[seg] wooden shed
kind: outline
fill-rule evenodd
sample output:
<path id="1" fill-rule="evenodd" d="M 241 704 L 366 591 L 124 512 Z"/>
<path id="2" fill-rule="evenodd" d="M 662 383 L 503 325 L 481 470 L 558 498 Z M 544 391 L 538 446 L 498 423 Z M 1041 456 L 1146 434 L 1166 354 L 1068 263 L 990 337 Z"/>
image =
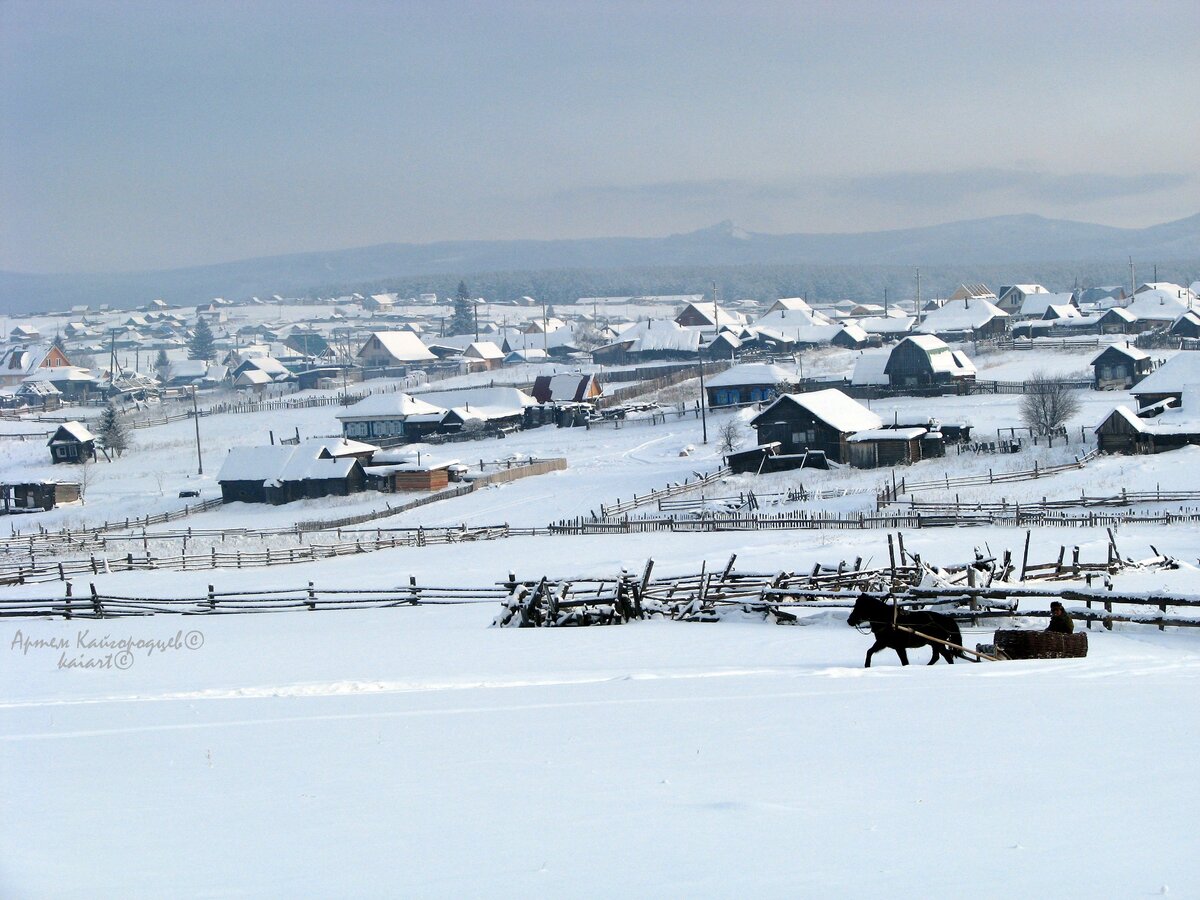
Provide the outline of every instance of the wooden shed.
<path id="1" fill-rule="evenodd" d="M 386 492 L 402 492 L 435 491 L 446 489 L 451 479 L 451 472 L 461 464 L 456 459 L 422 464 L 416 462 L 389 464 L 368 467 L 366 471 L 372 488 Z"/>
<path id="2" fill-rule="evenodd" d="M 848 440 L 850 464 L 856 468 L 872 468 L 912 463 L 922 460 L 922 439 L 927 433 L 927 429 L 920 427 L 866 430 L 852 435 Z"/>
<path id="3" fill-rule="evenodd" d="M 15 510 L 49 510 L 60 504 L 81 500 L 81 487 L 79 483 L 67 482 L 41 481 L 7 484 L 0 484 L 0 503 L 5 514 L 9 514 Z"/>
<path id="4" fill-rule="evenodd" d="M 1094 390 L 1125 390 L 1132 387 L 1143 379 L 1153 369 L 1153 361 L 1146 352 L 1127 344 L 1107 347 L 1092 358 L 1090 364 L 1093 368 L 1094 374 Z"/>
<path id="5" fill-rule="evenodd" d="M 96 460 L 95 437 L 81 422 L 71 421 L 60 425 L 48 443 L 51 453 L 53 463 L 84 463 L 89 459 Z"/>

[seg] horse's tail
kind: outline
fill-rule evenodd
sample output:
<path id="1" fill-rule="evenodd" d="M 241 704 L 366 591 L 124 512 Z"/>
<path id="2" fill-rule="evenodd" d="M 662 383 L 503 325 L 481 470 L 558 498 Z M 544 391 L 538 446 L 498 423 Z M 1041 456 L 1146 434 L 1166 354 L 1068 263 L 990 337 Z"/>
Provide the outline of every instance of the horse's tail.
<path id="1" fill-rule="evenodd" d="M 961 630 L 956 620 L 950 619 L 949 628 L 953 642 L 961 647 L 965 645 L 962 637 Z M 952 653 L 956 658 L 977 663 L 981 661 L 978 657 L 958 648 L 950 648 Z"/>

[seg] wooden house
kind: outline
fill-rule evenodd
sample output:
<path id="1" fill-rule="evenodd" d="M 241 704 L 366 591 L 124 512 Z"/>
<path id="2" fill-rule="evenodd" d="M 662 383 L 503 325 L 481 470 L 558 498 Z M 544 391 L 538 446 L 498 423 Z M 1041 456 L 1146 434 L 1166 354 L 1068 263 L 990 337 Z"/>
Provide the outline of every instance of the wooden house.
<path id="1" fill-rule="evenodd" d="M 974 380 L 976 373 L 975 367 L 961 351 L 953 351 L 944 341 L 933 335 L 908 336 L 895 345 L 890 352 L 884 371 L 891 387 L 927 387 L 952 384 L 961 380 Z"/>
<path id="2" fill-rule="evenodd" d="M 1168 332 L 1171 336 L 1196 339 L 1200 337 L 1200 316 L 1194 311 L 1189 311 L 1175 320 Z"/>
<path id="3" fill-rule="evenodd" d="M 1032 294 L 1048 294 L 1047 289 L 1039 284 L 1019 284 L 1015 285 L 1002 285 L 997 295 L 996 306 L 1011 316 L 1018 314 L 1023 307 L 1026 297 Z"/>
<path id="4" fill-rule="evenodd" d="M 1094 381 L 1093 386 L 1095 390 L 1125 390 L 1134 386 L 1153 370 L 1153 359 L 1145 352 L 1128 344 L 1122 345 L 1118 344 L 1107 347 L 1094 356 L 1090 362 L 1094 372 Z"/>
<path id="5" fill-rule="evenodd" d="M 798 377 L 793 373 L 773 364 L 759 363 L 747 363 L 734 366 L 706 380 L 705 386 L 709 407 L 719 407 L 773 400 L 781 391 L 781 385 L 794 386 L 799 383 Z"/>
<path id="6" fill-rule="evenodd" d="M 0 353 L 0 387 L 16 385 L 41 369 L 72 367 L 71 362 L 61 347 L 54 344 L 47 345 L 25 345 L 11 347 Z"/>
<path id="7" fill-rule="evenodd" d="M 395 440 L 416 441 L 438 429 L 448 409 L 404 393 L 372 394 L 334 415 L 342 423 L 343 435 L 348 439 Z"/>
<path id="8" fill-rule="evenodd" d="M 938 308 L 927 313 L 914 330 L 920 334 L 934 335 L 945 340 L 959 340 L 992 338 L 1005 335 L 1009 329 L 1009 315 L 985 298 L 978 297 L 948 300 Z"/>
<path id="9" fill-rule="evenodd" d="M 1119 307 L 1113 307 L 1104 311 L 1096 321 L 1102 334 L 1136 334 L 1146 330 L 1149 324 L 1141 321 L 1126 309 Z"/>
<path id="10" fill-rule="evenodd" d="M 744 314 L 731 312 L 711 302 L 693 302 L 687 304 L 683 310 L 675 319 L 676 324 L 685 327 L 696 327 L 704 329 L 722 328 L 726 327 L 739 328 L 746 324 Z"/>
<path id="11" fill-rule="evenodd" d="M 82 422 L 71 421 L 60 425 L 48 442 L 53 463 L 65 463 L 76 464 L 96 459 L 95 437 Z"/>
<path id="12" fill-rule="evenodd" d="M 409 331 L 381 331 L 372 333 L 357 354 L 357 361 L 363 368 L 374 369 L 383 369 L 398 368 L 432 361 L 437 358 L 421 341 L 416 335 Z"/>
<path id="13" fill-rule="evenodd" d="M 849 461 L 848 439 L 856 432 L 882 427 L 882 420 L 869 409 L 837 389 L 829 389 L 805 394 L 783 394 L 749 422 L 757 431 L 759 446 L 778 442 L 782 453 L 790 455 L 811 451 L 822 451 L 829 460 L 845 463 Z"/>
<path id="14" fill-rule="evenodd" d="M 335 458 L 321 442 L 303 442 L 297 445 L 272 445 L 264 447 L 237 447 L 229 451 L 218 474 L 224 502 L 243 502 L 281 504 L 303 499 L 333 495 L 343 496 L 363 490 L 367 481 L 361 462 L 352 455 Z"/>
<path id="15" fill-rule="evenodd" d="M 470 342 L 462 354 L 463 359 L 467 362 L 469 372 L 495 370 L 502 366 L 505 354 L 498 345 L 490 341 Z"/>

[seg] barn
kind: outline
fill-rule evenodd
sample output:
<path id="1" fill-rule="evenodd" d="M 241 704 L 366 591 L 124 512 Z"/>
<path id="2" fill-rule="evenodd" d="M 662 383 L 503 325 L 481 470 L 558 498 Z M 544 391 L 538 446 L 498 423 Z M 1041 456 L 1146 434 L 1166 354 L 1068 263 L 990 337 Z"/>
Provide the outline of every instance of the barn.
<path id="1" fill-rule="evenodd" d="M 974 380 L 976 373 L 975 367 L 961 351 L 954 351 L 941 339 L 932 335 L 909 336 L 899 342 L 890 352 L 884 371 L 892 387 L 923 387 L 952 384 L 961 380 Z"/>
<path id="2" fill-rule="evenodd" d="M 848 439 L 854 432 L 882 428 L 882 419 L 869 409 L 835 388 L 803 394 L 784 394 L 749 422 L 757 431 L 759 446 L 778 441 L 782 454 L 795 454 L 807 451 L 823 451 L 829 460 L 845 463 L 849 461 Z"/>

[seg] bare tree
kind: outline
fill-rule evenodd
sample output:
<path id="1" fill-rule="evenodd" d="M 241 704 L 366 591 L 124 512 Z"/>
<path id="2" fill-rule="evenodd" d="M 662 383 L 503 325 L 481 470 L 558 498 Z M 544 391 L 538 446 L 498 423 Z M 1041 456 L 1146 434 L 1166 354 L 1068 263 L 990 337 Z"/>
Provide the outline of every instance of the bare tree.
<path id="1" fill-rule="evenodd" d="M 739 420 L 735 417 L 730 419 L 721 427 L 718 437 L 720 449 L 725 453 L 733 453 L 742 445 L 744 438 Z"/>
<path id="2" fill-rule="evenodd" d="M 1039 435 L 1050 435 L 1060 430 L 1068 420 L 1079 412 L 1080 406 L 1077 394 L 1060 381 L 1038 369 L 1025 381 L 1025 392 L 1020 404 L 1020 413 L 1023 423 Z"/>

